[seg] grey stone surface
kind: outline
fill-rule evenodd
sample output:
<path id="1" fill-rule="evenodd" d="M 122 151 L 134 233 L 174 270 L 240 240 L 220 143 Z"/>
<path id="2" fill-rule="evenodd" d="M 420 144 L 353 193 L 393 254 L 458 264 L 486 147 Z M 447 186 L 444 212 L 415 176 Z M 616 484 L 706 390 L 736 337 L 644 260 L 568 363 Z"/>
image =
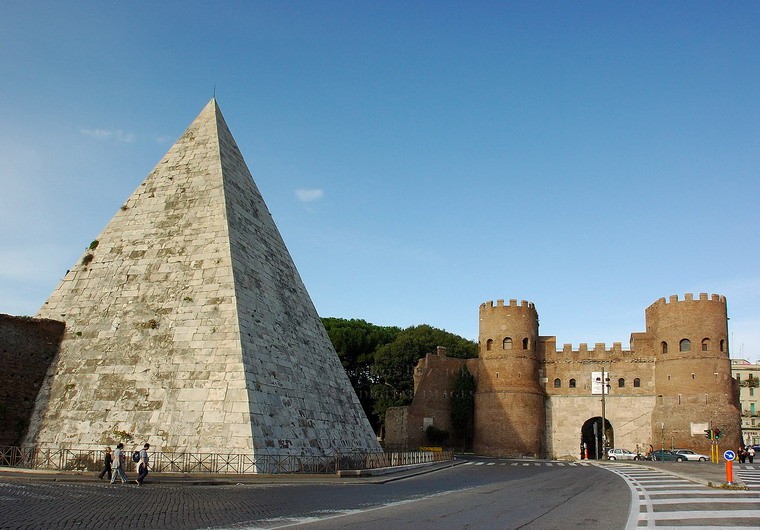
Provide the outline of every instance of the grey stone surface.
<path id="1" fill-rule="evenodd" d="M 65 321 L 66 331 L 59 355 L 48 373 L 36 405 L 27 442 L 50 447 L 81 447 L 118 442 L 127 432 L 137 444 L 146 441 L 163 451 L 211 453 L 328 454 L 355 450 L 379 451 L 379 445 L 284 243 L 216 103 L 212 100 L 111 220 L 41 308 L 38 316 Z"/>

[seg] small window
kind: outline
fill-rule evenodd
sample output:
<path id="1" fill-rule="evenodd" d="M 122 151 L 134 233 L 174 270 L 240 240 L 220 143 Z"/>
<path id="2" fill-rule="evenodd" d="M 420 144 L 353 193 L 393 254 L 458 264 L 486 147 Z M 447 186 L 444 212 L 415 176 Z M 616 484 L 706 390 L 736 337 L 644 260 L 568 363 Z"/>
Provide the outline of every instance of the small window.
<path id="1" fill-rule="evenodd" d="M 528 338 L 524 338 L 522 342 L 522 346 L 524 350 L 530 349 L 529 348 L 530 343 Z"/>
<path id="2" fill-rule="evenodd" d="M 695 380 L 695 373 L 691 373 L 691 379 L 694 380 Z"/>
<path id="3" fill-rule="evenodd" d="M 569 382 L 569 388 L 576 388 L 576 380 L 574 379 L 570 379 Z"/>
<path id="4" fill-rule="evenodd" d="M 618 387 L 620 388 L 624 388 L 625 386 L 625 379 L 623 378 L 619 378 L 618 381 Z"/>
<path id="5" fill-rule="evenodd" d="M 702 351 L 709 351 L 710 338 L 704 338 L 702 341 Z"/>
<path id="6" fill-rule="evenodd" d="M 639 388 L 641 383 L 640 379 L 639 378 L 635 378 L 633 384 L 633 385 L 635 388 Z"/>
<path id="7" fill-rule="evenodd" d="M 508 349 L 512 349 L 512 339 L 509 337 L 507 337 L 503 339 L 503 349 L 508 350 Z"/>
<path id="8" fill-rule="evenodd" d="M 488 339 L 486 343 L 486 349 L 487 351 L 491 351 L 493 347 L 493 341 L 492 339 Z"/>
<path id="9" fill-rule="evenodd" d="M 690 340 L 688 339 L 682 339 L 679 343 L 679 351 L 683 352 L 687 352 L 691 351 L 691 347 Z"/>
<path id="10" fill-rule="evenodd" d="M 665 354 L 668 353 L 668 347 L 667 342 L 663 341 L 662 343 L 661 341 L 661 353 Z"/>
<path id="11" fill-rule="evenodd" d="M 554 381 L 554 388 L 561 388 L 561 380 L 558 378 L 557 377 Z"/>
<path id="12" fill-rule="evenodd" d="M 725 351 L 725 340 L 721 340 L 720 343 L 720 351 L 723 352 Z"/>
<path id="13" fill-rule="evenodd" d="M 754 393 L 755 389 L 754 387 L 749 387 L 749 394 L 750 396 L 754 396 L 755 392 Z"/>

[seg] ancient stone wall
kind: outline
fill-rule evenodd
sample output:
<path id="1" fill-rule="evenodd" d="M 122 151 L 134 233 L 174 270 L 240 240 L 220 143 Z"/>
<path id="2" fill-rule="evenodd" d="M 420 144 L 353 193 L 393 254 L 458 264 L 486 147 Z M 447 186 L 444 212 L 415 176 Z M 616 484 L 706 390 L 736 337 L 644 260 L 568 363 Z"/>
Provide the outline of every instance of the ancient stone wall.
<path id="1" fill-rule="evenodd" d="M 539 360 L 537 351 L 538 333 L 538 316 L 533 304 L 525 301 L 510 300 L 506 305 L 503 300 L 481 304 L 480 308 L 479 355 L 474 373 L 476 380 L 476 385 L 473 448 L 477 453 L 501 456 L 542 456 L 544 452 L 545 430 L 545 416 L 544 393 L 539 383 Z"/>
<path id="2" fill-rule="evenodd" d="M 656 357 L 655 379 L 657 399 L 652 419 L 653 437 L 666 445 L 693 449 L 703 453 L 709 451 L 710 444 L 700 427 L 710 423 L 724 431 L 723 445 L 736 448 L 741 441 L 740 414 L 732 380 L 728 347 L 726 297 L 701 293 L 696 300 L 692 294 L 686 294 L 682 300 L 675 296 L 659 299 L 646 310 L 648 344 Z"/>
<path id="3" fill-rule="evenodd" d="M 56 321 L 0 314 L 0 402 L 0 446 L 20 445 L 33 409 L 34 402 L 45 375 L 58 350 L 64 330 L 64 323 Z"/>
<path id="4" fill-rule="evenodd" d="M 720 446 L 729 447 L 739 444 L 740 420 L 736 385 L 731 376 L 728 352 L 725 297 L 703 293 L 696 298 L 688 293 L 680 302 L 677 296 L 659 300 L 646 309 L 646 332 L 631 333 L 631 348 L 625 351 L 617 341 L 609 348 L 604 344 L 557 347 L 555 336 L 538 336 L 538 315 L 532 303 L 517 300 L 489 302 L 480 305 L 479 358 L 466 361 L 476 380 L 474 448 L 478 453 L 499 456 L 539 455 L 557 458 L 579 456 L 581 439 L 594 442 L 590 427 L 597 423 L 600 431 L 604 414 L 608 444 L 632 450 L 664 447 L 688 448 L 708 454 L 710 443 L 702 431 L 711 423 L 726 434 Z M 419 418 L 431 415 L 438 405 L 416 395 L 412 407 Z M 451 382 L 431 371 L 429 377 L 440 377 L 435 381 L 425 380 L 426 387 L 442 393 Z M 602 411 L 601 381 L 595 390 L 592 380 L 604 373 L 610 380 Z"/>

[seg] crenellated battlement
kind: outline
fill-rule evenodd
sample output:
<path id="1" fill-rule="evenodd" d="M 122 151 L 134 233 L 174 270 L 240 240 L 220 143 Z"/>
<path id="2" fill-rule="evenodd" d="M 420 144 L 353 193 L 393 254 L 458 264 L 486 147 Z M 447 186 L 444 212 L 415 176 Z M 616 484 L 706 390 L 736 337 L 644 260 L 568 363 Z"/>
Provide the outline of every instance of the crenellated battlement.
<path id="1" fill-rule="evenodd" d="M 521 300 L 518 306 L 518 300 L 514 299 L 510 299 L 506 305 L 504 299 L 497 299 L 495 302 L 491 301 L 485 302 L 480 305 L 480 310 L 483 311 L 502 308 L 515 308 L 530 309 L 535 311 L 535 307 L 533 303 L 525 300 Z"/>
<path id="2" fill-rule="evenodd" d="M 654 302 L 650 307 L 655 306 L 697 301 L 704 302 L 716 302 L 724 304 L 726 303 L 726 299 L 724 295 L 714 294 L 709 295 L 706 293 L 699 293 L 698 299 L 695 300 L 694 293 L 685 293 L 682 300 L 679 300 L 679 295 L 672 295 L 667 298 L 663 297 Z"/>
<path id="3" fill-rule="evenodd" d="M 573 349 L 573 344 L 569 343 L 564 343 L 561 350 L 556 351 L 556 355 L 582 355 L 590 353 L 603 354 L 611 354 L 630 353 L 630 350 L 623 350 L 621 342 L 613 342 L 612 347 L 608 349 L 606 343 L 602 342 L 598 343 L 595 343 L 593 348 L 589 348 L 588 343 L 580 343 L 577 349 Z"/>

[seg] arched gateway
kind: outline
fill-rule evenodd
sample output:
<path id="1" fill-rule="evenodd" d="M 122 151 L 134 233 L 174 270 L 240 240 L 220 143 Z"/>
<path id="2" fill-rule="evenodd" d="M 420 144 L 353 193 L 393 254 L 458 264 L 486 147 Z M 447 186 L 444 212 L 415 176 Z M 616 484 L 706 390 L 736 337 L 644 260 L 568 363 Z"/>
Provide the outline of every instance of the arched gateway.
<path id="1" fill-rule="evenodd" d="M 588 459 L 601 459 L 605 452 L 602 448 L 603 441 L 602 438 L 602 418 L 598 416 L 589 419 L 584 423 L 581 429 L 581 448 L 586 448 L 588 451 Z M 610 421 L 605 419 L 606 434 L 607 444 L 607 448 L 614 448 L 614 433 Z"/>

